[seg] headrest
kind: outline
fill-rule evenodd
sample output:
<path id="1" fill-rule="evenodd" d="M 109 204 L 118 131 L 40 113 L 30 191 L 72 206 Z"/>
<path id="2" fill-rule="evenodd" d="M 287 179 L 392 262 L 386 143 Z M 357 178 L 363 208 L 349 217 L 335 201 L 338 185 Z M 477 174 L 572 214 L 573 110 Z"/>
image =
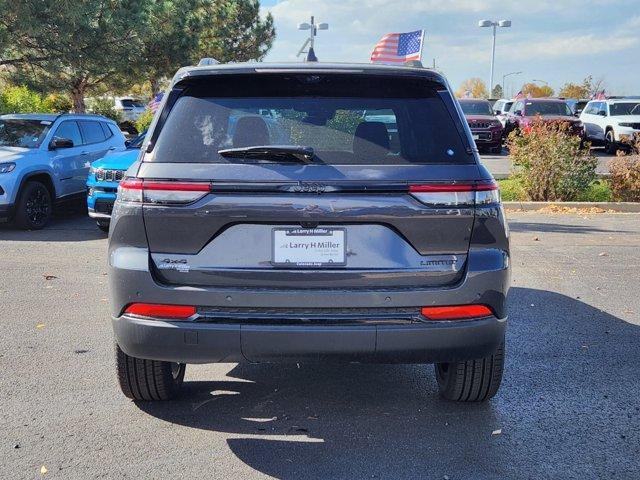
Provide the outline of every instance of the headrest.
<path id="1" fill-rule="evenodd" d="M 262 145 L 267 145 L 270 143 L 269 136 L 269 132 L 266 123 L 262 118 L 253 116 L 246 116 L 238 119 L 235 127 L 235 131 L 233 137 L 233 147 L 238 148 Z"/>
<path id="2" fill-rule="evenodd" d="M 353 149 L 354 154 L 358 157 L 377 157 L 387 155 L 389 151 L 390 145 L 389 137 L 387 129 L 384 123 L 380 122 L 369 122 L 365 121 L 358 125 L 354 134 Z"/>

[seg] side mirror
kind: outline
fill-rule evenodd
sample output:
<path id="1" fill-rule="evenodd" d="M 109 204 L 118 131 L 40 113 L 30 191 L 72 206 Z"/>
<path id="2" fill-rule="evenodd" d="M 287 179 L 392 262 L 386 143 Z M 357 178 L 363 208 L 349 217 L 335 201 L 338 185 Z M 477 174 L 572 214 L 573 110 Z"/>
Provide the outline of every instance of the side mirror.
<path id="1" fill-rule="evenodd" d="M 599 112 L 598 110 L 598 115 L 601 116 L 606 117 L 606 111 L 604 110 L 600 110 Z"/>
<path id="2" fill-rule="evenodd" d="M 514 113 L 515 116 L 523 116 L 523 114 L 522 110 L 516 110 Z"/>
<path id="3" fill-rule="evenodd" d="M 54 137 L 51 142 L 49 148 L 52 150 L 63 148 L 71 148 L 75 145 L 74 144 L 72 140 L 68 138 L 58 137 Z"/>
<path id="4" fill-rule="evenodd" d="M 125 140 L 125 143 L 124 144 L 126 148 L 129 148 L 131 145 L 131 140 Z"/>

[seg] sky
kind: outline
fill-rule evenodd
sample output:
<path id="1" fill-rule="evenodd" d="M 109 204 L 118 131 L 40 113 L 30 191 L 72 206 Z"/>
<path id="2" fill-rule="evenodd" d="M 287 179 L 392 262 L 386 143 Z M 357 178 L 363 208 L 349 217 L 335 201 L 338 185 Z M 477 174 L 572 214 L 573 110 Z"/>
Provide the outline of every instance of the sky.
<path id="1" fill-rule="evenodd" d="M 329 30 L 317 33 L 315 51 L 320 61 L 368 62 L 373 47 L 384 33 L 401 32 L 426 29 L 423 64 L 431 65 L 435 57 L 436 68 L 444 73 L 455 89 L 469 77 L 480 77 L 485 83 L 489 83 L 492 35 L 491 28 L 477 27 L 478 20 L 512 20 L 512 28 L 499 28 L 497 34 L 494 84 L 501 83 L 503 74 L 519 71 L 524 73 L 507 77 L 505 90 L 517 92 L 522 84 L 537 79 L 548 83 L 557 90 L 566 82 L 580 83 L 587 74 L 604 81 L 608 94 L 627 95 L 640 94 L 640 0 L 400 0 L 261 0 L 262 15 L 273 14 L 276 30 L 276 41 L 264 61 L 297 61 L 296 54 L 309 32 L 297 31 L 297 24 L 308 20 L 313 13 L 317 22 L 329 22 Z"/>

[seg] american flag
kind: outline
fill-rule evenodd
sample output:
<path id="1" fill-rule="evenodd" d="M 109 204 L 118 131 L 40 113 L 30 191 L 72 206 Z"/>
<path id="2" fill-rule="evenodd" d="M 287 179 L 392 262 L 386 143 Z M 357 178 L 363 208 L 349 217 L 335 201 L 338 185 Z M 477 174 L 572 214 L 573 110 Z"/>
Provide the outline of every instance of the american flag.
<path id="1" fill-rule="evenodd" d="M 147 108 L 148 108 L 154 113 L 156 112 L 161 102 L 163 97 L 163 93 L 161 92 L 154 96 L 154 98 L 148 103 Z"/>
<path id="2" fill-rule="evenodd" d="M 403 33 L 391 33 L 384 35 L 376 45 L 371 55 L 371 63 L 403 63 L 414 60 L 421 60 L 423 39 L 424 39 L 424 29 L 411 32 Z"/>
<path id="3" fill-rule="evenodd" d="M 604 89 L 600 91 L 591 96 L 593 100 L 606 100 L 607 98 L 606 94 Z"/>

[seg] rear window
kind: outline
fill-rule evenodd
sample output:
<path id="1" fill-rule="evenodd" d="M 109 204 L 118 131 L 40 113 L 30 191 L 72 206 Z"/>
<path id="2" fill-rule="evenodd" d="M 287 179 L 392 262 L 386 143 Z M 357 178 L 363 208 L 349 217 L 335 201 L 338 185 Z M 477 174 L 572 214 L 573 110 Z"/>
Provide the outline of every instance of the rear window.
<path id="1" fill-rule="evenodd" d="M 541 116 L 549 115 L 570 116 L 574 114 L 566 103 L 562 102 L 526 102 L 525 107 L 525 114 L 528 116 L 542 115 Z"/>
<path id="2" fill-rule="evenodd" d="M 459 102 L 465 115 L 494 115 L 490 104 L 488 101 L 463 101 L 465 100 Z"/>
<path id="3" fill-rule="evenodd" d="M 313 147 L 316 157 L 313 162 L 324 164 L 394 164 L 473 163 L 474 159 L 465 149 L 462 139 L 440 94 L 425 82 L 405 84 L 386 79 L 377 83 L 369 78 L 365 88 L 356 79 L 351 87 L 347 81 L 323 90 L 322 84 L 309 86 L 295 78 L 283 78 L 276 88 L 263 81 L 261 89 L 230 88 L 228 83 L 223 88 L 206 91 L 193 89 L 178 99 L 161 131 L 149 161 L 164 162 L 225 163 L 256 163 L 261 159 L 224 158 L 218 154 L 218 150 L 263 145 L 293 145 Z M 248 96 L 237 96 L 241 92 Z"/>
<path id="4" fill-rule="evenodd" d="M 138 100 L 132 99 L 121 99 L 121 103 L 124 108 L 140 108 L 144 107 L 144 103 Z"/>

